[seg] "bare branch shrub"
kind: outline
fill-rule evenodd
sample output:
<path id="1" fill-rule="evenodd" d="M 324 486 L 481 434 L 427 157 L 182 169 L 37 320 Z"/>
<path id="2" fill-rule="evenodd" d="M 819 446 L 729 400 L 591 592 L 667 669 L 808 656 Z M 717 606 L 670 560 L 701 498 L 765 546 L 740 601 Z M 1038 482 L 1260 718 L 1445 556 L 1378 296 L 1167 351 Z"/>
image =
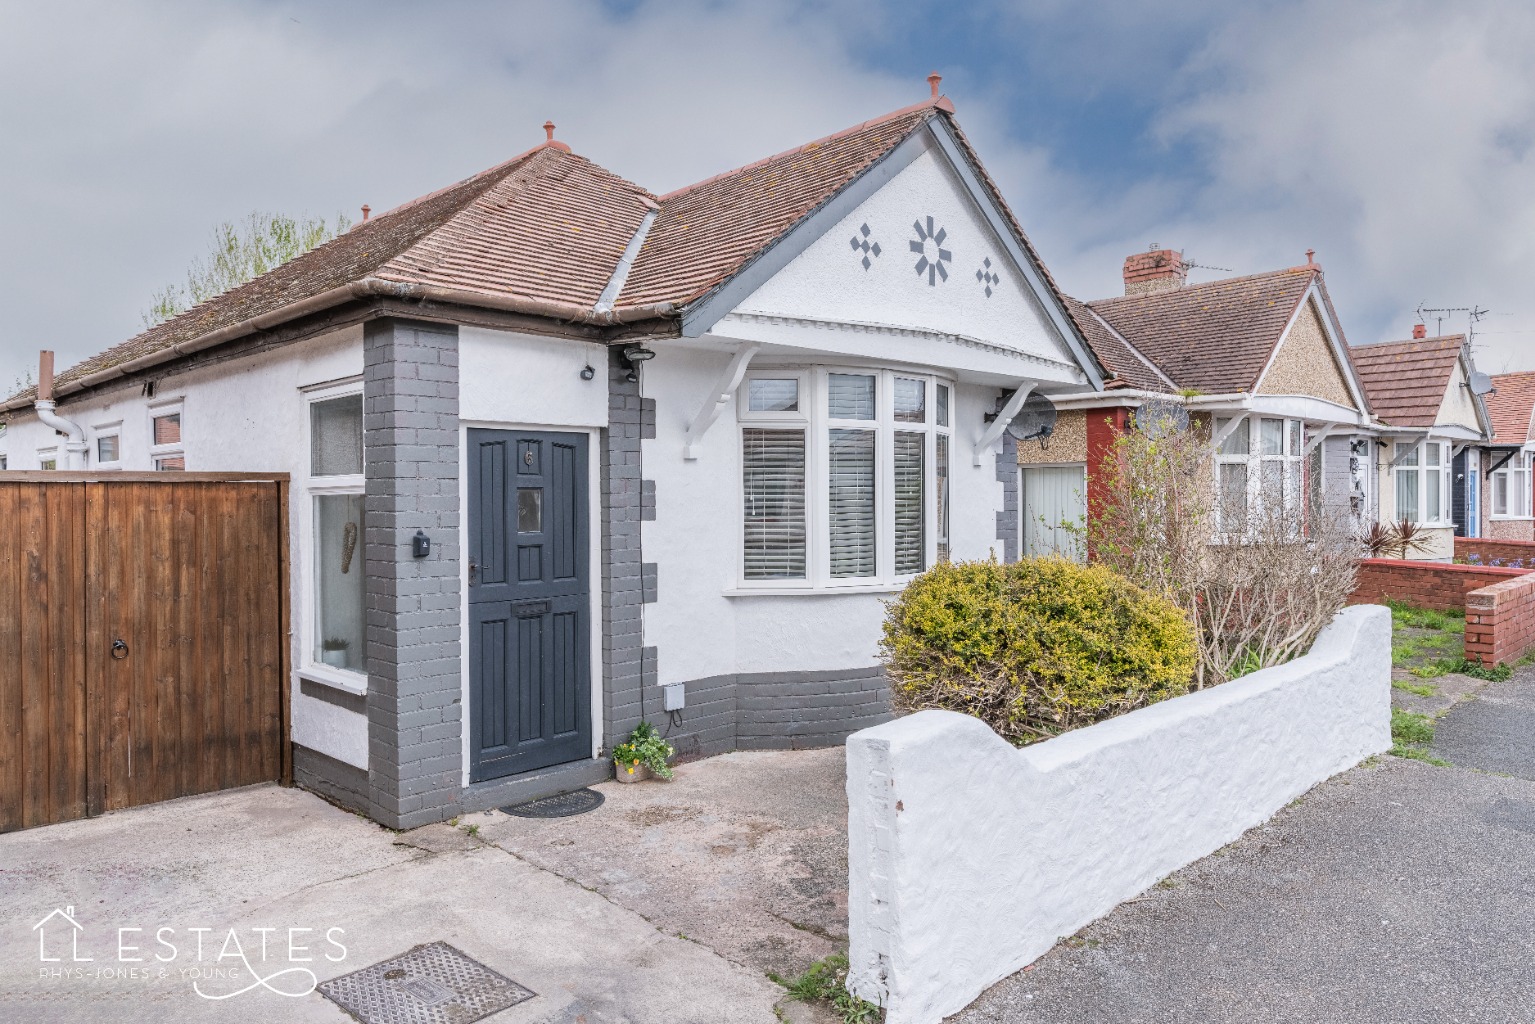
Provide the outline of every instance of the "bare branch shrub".
<path id="1" fill-rule="evenodd" d="M 1357 561 L 1364 551 L 1348 510 L 1324 502 L 1285 511 L 1279 492 L 1284 486 L 1280 478 L 1265 479 L 1260 501 L 1251 501 L 1244 487 L 1226 495 L 1217 495 L 1214 451 L 1204 426 L 1168 430 L 1155 437 L 1134 430 L 1121 436 L 1112 448 L 1104 493 L 1091 511 L 1085 531 L 1090 558 L 1109 566 L 1148 590 L 1168 596 L 1195 623 L 1199 648 L 1195 687 L 1201 688 L 1292 659 L 1308 650 L 1319 632 L 1343 606 L 1354 589 Z"/>

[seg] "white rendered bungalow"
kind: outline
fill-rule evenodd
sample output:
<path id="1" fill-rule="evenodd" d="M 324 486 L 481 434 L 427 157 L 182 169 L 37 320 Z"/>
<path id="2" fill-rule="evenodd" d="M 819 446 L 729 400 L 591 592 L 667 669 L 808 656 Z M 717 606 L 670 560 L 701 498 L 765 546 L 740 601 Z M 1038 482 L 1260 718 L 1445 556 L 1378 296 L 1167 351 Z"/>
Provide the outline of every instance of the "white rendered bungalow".
<path id="1" fill-rule="evenodd" d="M 65 438 L 39 420 L 30 394 L 9 401 L 3 452 L 10 470 L 56 468 L 286 472 L 291 474 L 291 737 L 298 781 L 393 827 L 407 827 L 590 784 L 611 772 L 605 753 L 643 717 L 660 725 L 685 754 L 834 743 L 889 713 L 876 651 L 883 600 L 938 558 L 1017 557 L 1017 454 L 1001 433 L 1025 395 L 1099 391 L 1103 375 L 1055 287 L 933 85 L 933 99 L 668 195 L 654 195 L 549 141 L 499 166 L 365 222 L 317 250 L 58 375 L 55 392 Z"/>

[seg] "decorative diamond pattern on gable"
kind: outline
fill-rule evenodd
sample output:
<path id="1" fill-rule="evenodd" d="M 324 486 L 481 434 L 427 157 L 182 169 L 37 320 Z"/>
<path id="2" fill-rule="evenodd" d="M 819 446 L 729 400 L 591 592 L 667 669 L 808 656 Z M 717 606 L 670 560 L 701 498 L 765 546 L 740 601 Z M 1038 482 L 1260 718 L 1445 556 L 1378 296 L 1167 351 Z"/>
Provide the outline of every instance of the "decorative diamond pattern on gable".
<path id="1" fill-rule="evenodd" d="M 945 228 L 935 228 L 933 216 L 926 216 L 925 228 L 921 218 L 913 223 L 917 238 L 909 242 L 910 250 L 919 257 L 914 267 L 918 276 L 927 275 L 929 285 L 934 286 L 939 277 L 946 281 L 948 277 L 947 264 L 952 262 L 952 252 L 942 247 L 947 236 Z"/>
<path id="2" fill-rule="evenodd" d="M 978 282 L 982 283 L 984 287 L 984 293 L 987 298 L 991 297 L 994 288 L 1001 280 L 1000 276 L 992 270 L 992 262 L 987 256 L 983 261 L 982 267 L 976 271 L 975 275 Z"/>
<path id="3" fill-rule="evenodd" d="M 871 230 L 865 222 L 850 240 L 852 249 L 856 252 L 861 251 L 863 255 L 861 261 L 863 268 L 867 271 L 871 266 L 871 256 L 878 258 L 881 253 L 881 248 L 877 241 L 870 242 Z"/>

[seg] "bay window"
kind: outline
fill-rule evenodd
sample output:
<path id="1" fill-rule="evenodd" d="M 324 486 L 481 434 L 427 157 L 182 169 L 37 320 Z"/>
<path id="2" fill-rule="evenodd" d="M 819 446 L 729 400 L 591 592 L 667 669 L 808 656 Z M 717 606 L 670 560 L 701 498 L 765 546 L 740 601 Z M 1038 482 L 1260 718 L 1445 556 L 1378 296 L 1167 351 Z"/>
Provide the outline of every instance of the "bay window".
<path id="1" fill-rule="evenodd" d="M 1395 447 L 1393 478 L 1395 493 L 1395 516 L 1397 520 L 1436 526 L 1450 526 L 1450 507 L 1451 458 L 1449 444 L 1435 441 L 1398 442 Z"/>
<path id="2" fill-rule="evenodd" d="M 1520 451 L 1514 454 L 1510 460 L 1491 474 L 1492 506 L 1491 513 L 1494 518 L 1528 518 L 1532 516 L 1532 453 Z"/>
<path id="3" fill-rule="evenodd" d="M 309 406 L 310 455 L 308 481 L 312 520 L 313 611 L 309 622 L 311 664 L 358 673 L 365 673 L 364 484 L 363 469 L 362 394 L 331 391 L 312 397 Z"/>
<path id="4" fill-rule="evenodd" d="M 891 371 L 840 369 L 761 370 L 747 377 L 737 402 L 741 428 L 743 533 L 742 580 L 747 586 L 776 584 L 832 588 L 863 584 L 889 584 L 916 574 L 949 553 L 950 384 L 929 376 Z"/>
<path id="5" fill-rule="evenodd" d="M 1302 421 L 1295 419 L 1250 417 L 1225 436 L 1216 455 L 1217 514 L 1221 533 L 1231 535 L 1249 532 L 1255 527 L 1254 517 L 1283 516 L 1291 529 L 1298 532 L 1302 520 L 1301 511 L 1305 500 L 1304 433 Z M 1216 434 L 1225 431 L 1231 420 L 1216 419 Z"/>

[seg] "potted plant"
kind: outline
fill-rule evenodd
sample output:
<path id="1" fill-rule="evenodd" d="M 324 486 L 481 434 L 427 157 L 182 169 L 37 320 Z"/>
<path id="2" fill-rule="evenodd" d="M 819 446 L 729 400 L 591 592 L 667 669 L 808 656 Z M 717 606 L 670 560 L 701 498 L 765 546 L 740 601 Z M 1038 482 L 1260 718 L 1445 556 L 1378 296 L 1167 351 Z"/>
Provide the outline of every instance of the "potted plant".
<path id="1" fill-rule="evenodd" d="M 334 667 L 343 668 L 347 666 L 347 653 L 350 647 L 349 640 L 337 637 L 322 639 L 321 644 L 321 659 L 324 664 Z"/>
<path id="2" fill-rule="evenodd" d="M 633 783 L 654 777 L 670 780 L 674 773 L 666 762 L 674 753 L 674 748 L 662 738 L 648 722 L 641 721 L 630 734 L 628 740 L 615 746 L 613 753 L 616 779 L 622 783 Z"/>

